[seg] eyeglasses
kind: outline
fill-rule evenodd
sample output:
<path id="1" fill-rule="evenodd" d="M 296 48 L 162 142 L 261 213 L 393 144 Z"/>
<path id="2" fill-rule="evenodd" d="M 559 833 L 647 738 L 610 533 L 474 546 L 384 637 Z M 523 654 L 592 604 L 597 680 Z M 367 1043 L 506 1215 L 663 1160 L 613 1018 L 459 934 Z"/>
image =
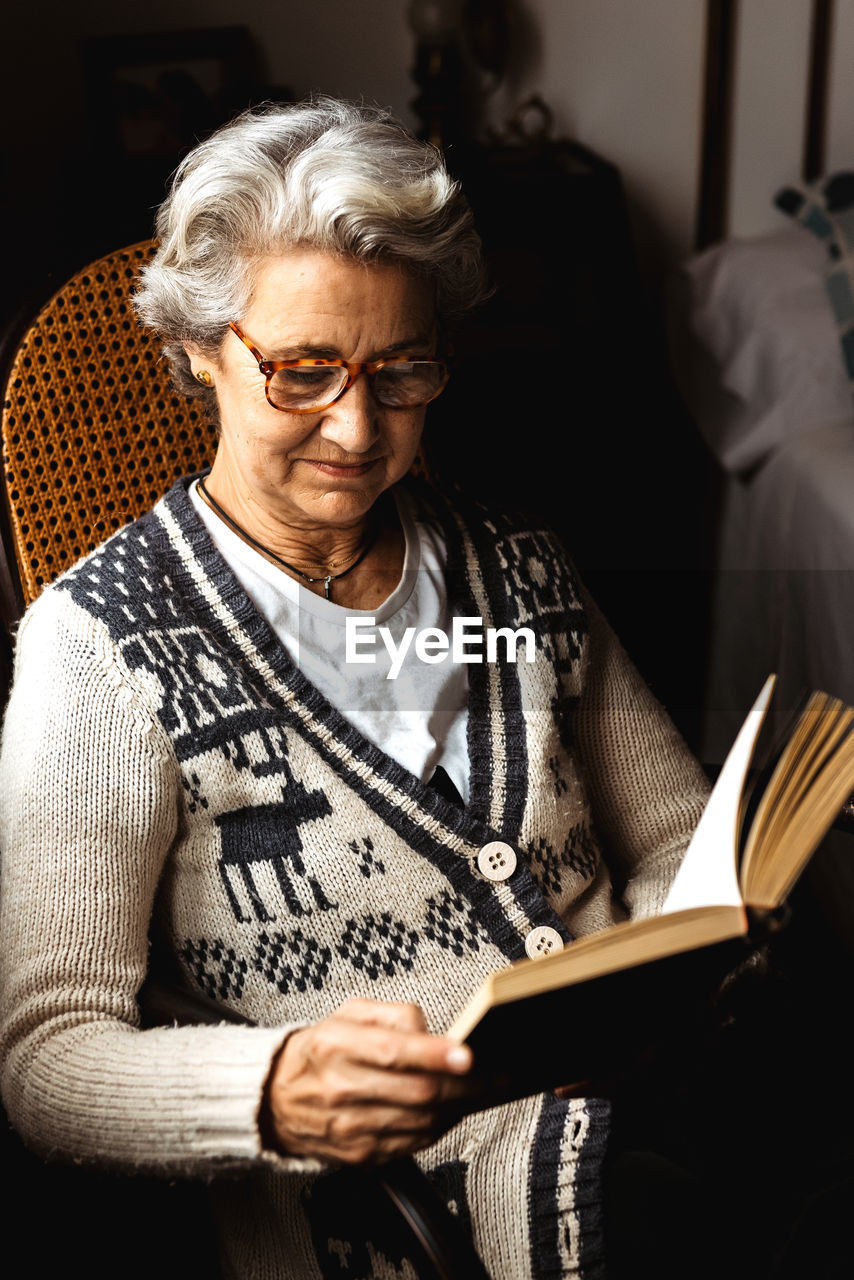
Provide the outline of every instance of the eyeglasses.
<path id="1" fill-rule="evenodd" d="M 379 405 L 389 408 L 412 408 L 425 405 L 437 397 L 447 383 L 450 371 L 445 360 L 397 357 L 372 361 L 350 362 L 341 360 L 308 358 L 280 361 L 266 360 L 236 324 L 231 321 L 229 327 L 251 352 L 266 380 L 265 391 L 267 401 L 277 410 L 295 413 L 316 413 L 328 408 L 340 398 L 363 372 L 368 376 L 374 398 Z"/>

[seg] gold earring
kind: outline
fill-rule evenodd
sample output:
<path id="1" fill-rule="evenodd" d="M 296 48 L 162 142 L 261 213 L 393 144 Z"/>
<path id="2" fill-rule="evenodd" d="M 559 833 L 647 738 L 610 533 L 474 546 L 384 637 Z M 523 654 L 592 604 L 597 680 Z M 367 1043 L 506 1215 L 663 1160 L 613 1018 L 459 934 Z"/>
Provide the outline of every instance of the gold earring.
<path id="1" fill-rule="evenodd" d="M 210 373 L 206 370 L 200 370 L 194 375 L 197 381 L 205 386 L 212 386 L 212 379 Z"/>

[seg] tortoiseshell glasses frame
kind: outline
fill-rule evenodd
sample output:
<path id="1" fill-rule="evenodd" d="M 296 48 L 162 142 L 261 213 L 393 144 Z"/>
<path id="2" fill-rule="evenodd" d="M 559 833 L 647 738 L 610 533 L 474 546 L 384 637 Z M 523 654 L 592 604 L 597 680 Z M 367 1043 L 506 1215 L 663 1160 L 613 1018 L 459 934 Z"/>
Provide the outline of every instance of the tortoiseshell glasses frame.
<path id="1" fill-rule="evenodd" d="M 349 362 L 341 359 L 305 358 L 290 360 L 267 360 L 235 322 L 229 322 L 229 327 L 258 361 L 259 372 L 265 376 L 265 396 L 271 407 L 280 411 L 305 414 L 322 412 L 340 399 L 362 373 L 367 374 L 376 403 L 388 408 L 414 408 L 428 404 L 439 395 L 447 383 L 450 373 L 447 359 L 396 357 L 371 361 Z M 319 371 L 325 369 L 340 371 L 339 378 L 316 388 L 319 397 L 317 403 L 304 403 L 312 388 L 308 381 L 313 369 Z M 274 384 L 275 376 L 285 370 L 305 370 L 307 386 L 291 388 L 292 398 L 288 399 L 286 389 Z M 385 371 L 386 379 L 378 378 Z"/>

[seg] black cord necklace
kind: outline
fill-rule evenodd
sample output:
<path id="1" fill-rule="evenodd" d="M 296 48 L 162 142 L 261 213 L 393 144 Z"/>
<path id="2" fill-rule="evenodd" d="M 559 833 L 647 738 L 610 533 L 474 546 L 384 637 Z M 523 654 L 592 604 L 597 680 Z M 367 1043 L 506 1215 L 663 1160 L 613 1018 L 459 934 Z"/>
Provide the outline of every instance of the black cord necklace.
<path id="1" fill-rule="evenodd" d="M 258 541 L 233 519 L 210 494 L 202 477 L 198 481 L 198 487 L 207 502 L 228 525 L 241 537 L 260 551 L 309 583 L 323 582 L 325 599 L 331 600 L 331 583 L 347 575 L 362 562 L 374 544 L 378 535 L 378 528 L 373 530 L 365 546 L 355 560 L 340 573 L 323 575 L 312 577 L 288 562 Z"/>

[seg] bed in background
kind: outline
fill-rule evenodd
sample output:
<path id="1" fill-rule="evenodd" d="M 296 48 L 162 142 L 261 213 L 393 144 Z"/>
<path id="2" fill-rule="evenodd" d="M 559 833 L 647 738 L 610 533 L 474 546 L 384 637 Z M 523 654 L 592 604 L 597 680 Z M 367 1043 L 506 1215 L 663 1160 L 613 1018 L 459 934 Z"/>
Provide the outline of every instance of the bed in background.
<path id="1" fill-rule="evenodd" d="M 828 256 L 824 245 L 802 225 L 754 239 L 726 241 L 692 258 L 676 275 L 671 294 L 671 342 L 676 375 L 694 421 L 722 471 L 712 592 L 709 658 L 700 753 L 705 762 L 719 763 L 769 670 L 780 678 L 774 709 L 779 722 L 803 689 L 822 688 L 854 704 L 854 400 L 827 286 Z"/>

